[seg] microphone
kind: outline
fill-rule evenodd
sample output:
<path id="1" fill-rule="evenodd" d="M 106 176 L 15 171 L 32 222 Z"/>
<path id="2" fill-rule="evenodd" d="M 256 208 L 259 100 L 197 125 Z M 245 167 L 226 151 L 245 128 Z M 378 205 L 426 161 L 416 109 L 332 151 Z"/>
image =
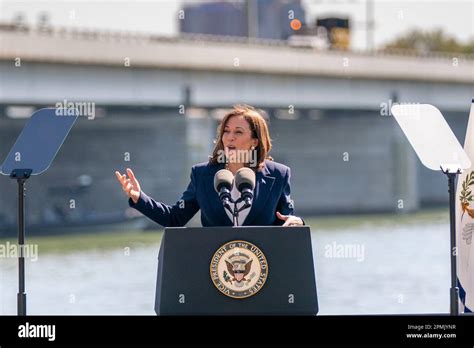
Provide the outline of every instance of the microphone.
<path id="1" fill-rule="evenodd" d="M 231 192 L 233 185 L 234 178 L 233 173 L 226 169 L 221 169 L 215 174 L 214 179 L 214 187 L 219 196 L 219 198 L 222 202 L 225 208 L 231 211 L 230 204 L 232 200 L 231 196 Z"/>
<path id="2" fill-rule="evenodd" d="M 250 207 L 253 197 L 253 190 L 254 192 L 256 178 L 255 173 L 253 170 L 247 167 L 243 167 L 236 172 L 235 179 L 235 184 L 238 190 L 241 194 L 241 198 L 245 203 L 245 207 Z"/>

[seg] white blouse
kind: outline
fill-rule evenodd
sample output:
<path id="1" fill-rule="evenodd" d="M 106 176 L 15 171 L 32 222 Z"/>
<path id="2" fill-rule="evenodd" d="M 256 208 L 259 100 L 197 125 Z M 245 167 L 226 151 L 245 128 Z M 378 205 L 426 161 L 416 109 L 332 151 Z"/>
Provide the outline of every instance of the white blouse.
<path id="1" fill-rule="evenodd" d="M 251 208 L 251 207 L 248 208 L 240 212 L 238 216 L 238 226 L 242 226 Z M 240 193 L 234 184 L 232 191 L 231 192 L 232 199 L 235 201 L 240 197 Z M 226 209 L 224 208 L 230 220 L 233 222 L 233 217 L 231 213 Z M 237 204 L 238 208 L 240 208 L 246 203 L 243 201 Z M 234 203 L 230 203 L 230 206 L 233 212 L 234 209 Z M 253 198 L 252 201 L 253 203 Z"/>

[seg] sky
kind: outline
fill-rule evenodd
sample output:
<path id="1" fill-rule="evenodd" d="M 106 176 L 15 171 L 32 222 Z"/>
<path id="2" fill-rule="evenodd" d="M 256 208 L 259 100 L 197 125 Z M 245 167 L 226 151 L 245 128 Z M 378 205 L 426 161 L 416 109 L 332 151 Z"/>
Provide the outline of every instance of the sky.
<path id="1" fill-rule="evenodd" d="M 178 12 L 185 3 L 198 2 L 191 0 L 182 1 L 158 0 L 70 0 L 0 0 L 0 18 L 2 22 L 9 21 L 19 12 L 23 13 L 28 24 L 35 25 L 41 12 L 49 12 L 51 24 L 57 26 L 71 26 L 83 28 L 119 30 L 169 35 L 178 34 Z M 375 22 L 374 43 L 377 48 L 412 28 L 428 30 L 440 28 L 458 40 L 464 42 L 474 37 L 474 0 L 374 0 L 374 18 Z M 349 16 L 352 22 L 351 41 L 353 49 L 365 49 L 367 44 L 366 37 L 366 0 L 302 0 L 306 10 L 306 21 L 313 23 L 316 17 L 331 15 Z"/>

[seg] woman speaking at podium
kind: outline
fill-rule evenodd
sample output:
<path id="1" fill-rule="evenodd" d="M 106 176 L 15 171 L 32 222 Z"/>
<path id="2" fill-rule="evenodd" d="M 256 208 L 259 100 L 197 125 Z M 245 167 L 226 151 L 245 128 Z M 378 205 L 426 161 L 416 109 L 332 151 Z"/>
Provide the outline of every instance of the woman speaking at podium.
<path id="1" fill-rule="evenodd" d="M 238 225 L 253 226 L 267 226 L 272 225 L 293 226 L 304 225 L 304 221 L 300 218 L 293 215 L 294 207 L 290 195 L 290 168 L 274 161 L 268 154 L 271 149 L 271 141 L 266 121 L 258 111 L 249 106 L 235 106 L 233 110 L 223 118 L 217 130 L 217 138 L 213 152 L 208 162 L 194 165 L 191 171 L 191 180 L 187 188 L 178 202 L 172 206 L 159 202 L 148 196 L 142 191 L 139 182 L 131 169 L 127 169 L 127 174 L 115 173 L 123 189 L 129 198 L 129 205 L 159 224 L 165 227 L 182 227 L 201 209 L 201 221 L 203 226 L 230 226 L 234 225 L 232 213 L 225 208 L 214 187 L 214 176 L 219 170 L 226 169 L 235 175 L 240 168 L 247 167 L 255 171 L 255 187 L 250 209 L 242 210 L 239 214 Z M 240 193 L 233 187 L 231 194 L 234 201 L 239 197 Z"/>

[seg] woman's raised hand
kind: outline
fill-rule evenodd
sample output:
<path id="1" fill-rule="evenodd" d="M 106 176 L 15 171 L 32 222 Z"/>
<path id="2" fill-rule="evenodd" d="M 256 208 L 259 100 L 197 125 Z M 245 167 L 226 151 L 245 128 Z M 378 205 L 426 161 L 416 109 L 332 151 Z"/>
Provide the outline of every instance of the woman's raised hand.
<path id="1" fill-rule="evenodd" d="M 128 179 L 126 174 L 122 174 L 116 170 L 115 174 L 117 178 L 121 184 L 124 191 L 133 201 L 135 204 L 138 202 L 140 195 L 141 190 L 140 185 L 133 172 L 130 168 L 127 168 Z"/>

